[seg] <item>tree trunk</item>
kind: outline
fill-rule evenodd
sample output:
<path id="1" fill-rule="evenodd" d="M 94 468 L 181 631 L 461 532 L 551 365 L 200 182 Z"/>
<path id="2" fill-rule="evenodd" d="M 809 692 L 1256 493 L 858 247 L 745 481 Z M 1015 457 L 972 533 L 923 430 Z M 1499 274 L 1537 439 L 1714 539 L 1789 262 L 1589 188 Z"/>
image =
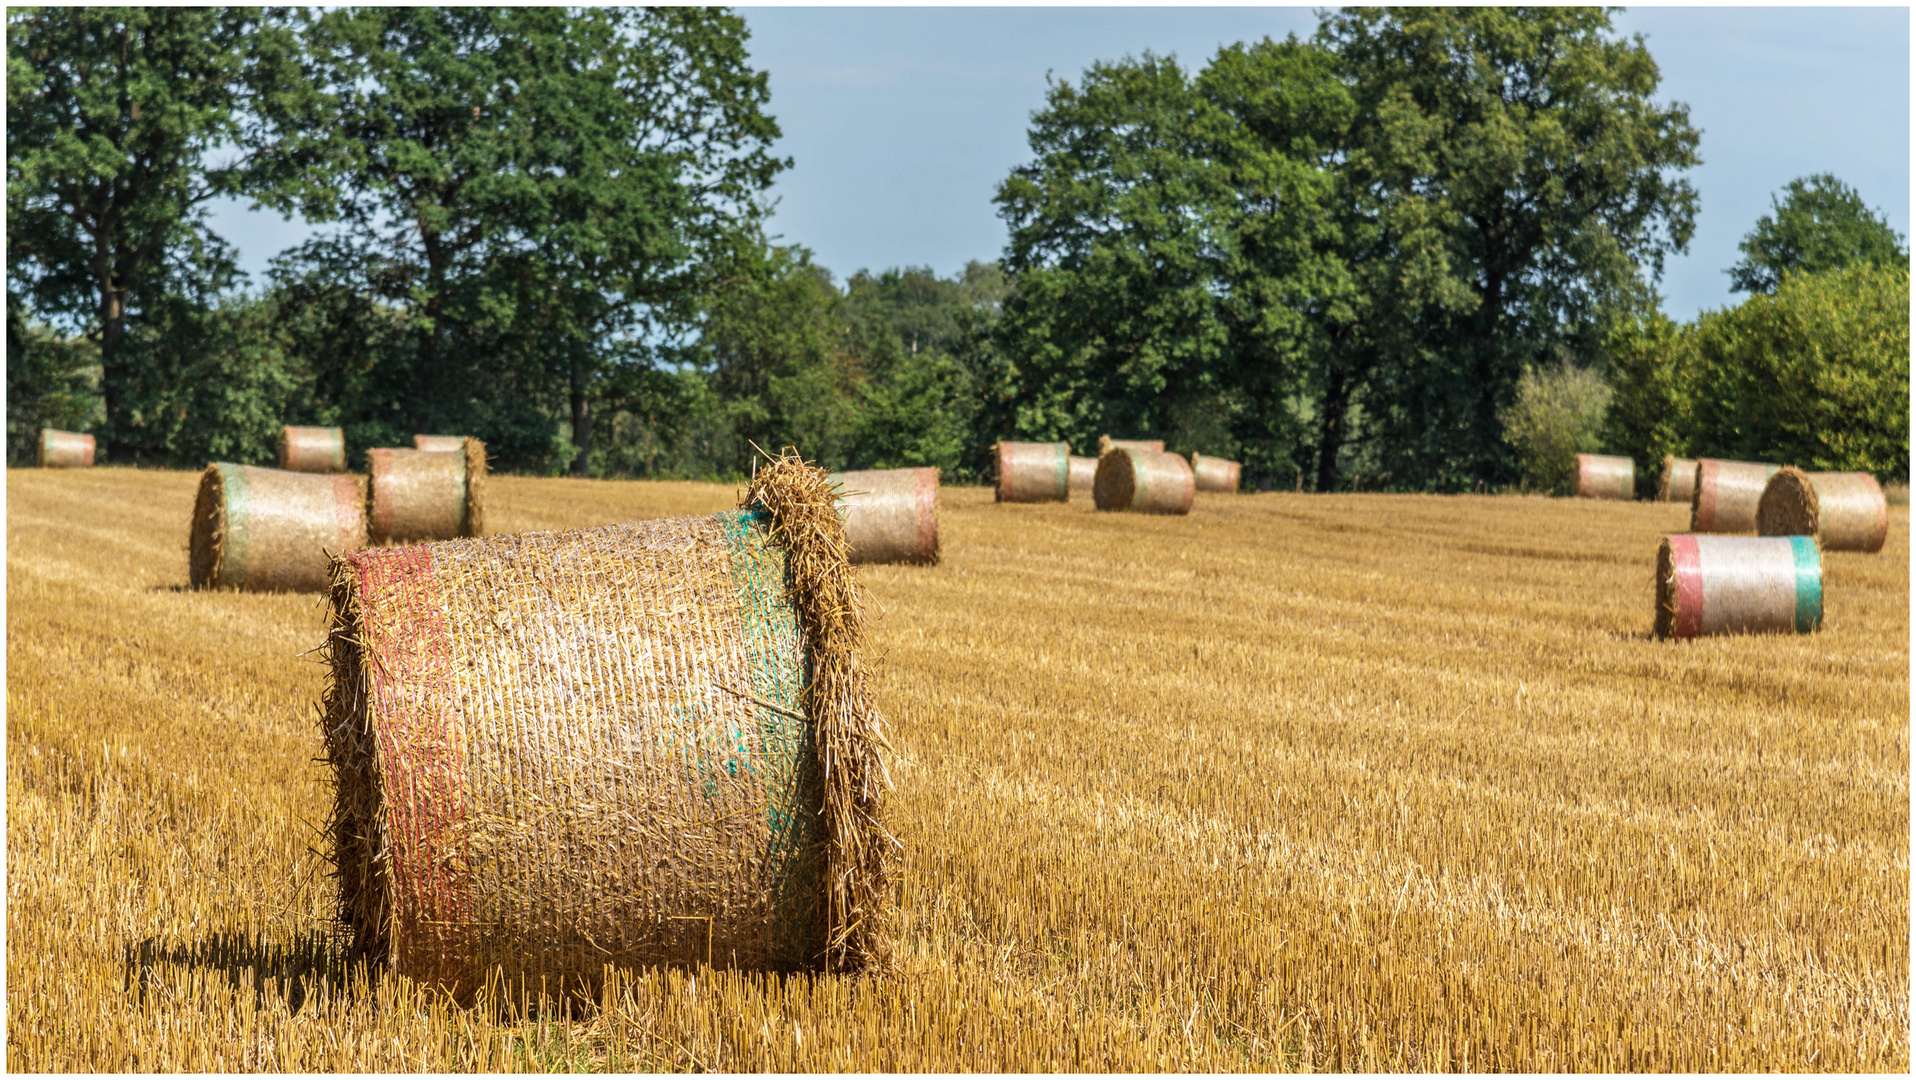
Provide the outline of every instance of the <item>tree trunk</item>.
<path id="1" fill-rule="evenodd" d="M 572 369 L 570 401 L 572 414 L 572 440 L 578 452 L 572 465 L 572 473 L 582 478 L 588 476 L 588 464 L 592 435 L 592 418 L 589 401 L 586 394 L 586 379 L 583 365 L 575 362 Z"/>
<path id="2" fill-rule="evenodd" d="M 101 389 L 105 415 L 104 458 L 109 461 L 120 459 L 125 453 L 125 442 L 119 437 L 123 424 L 123 390 L 127 375 L 120 355 L 125 333 L 125 300 L 124 291 L 114 287 L 109 270 L 96 269 L 100 299 L 101 335 L 100 344 L 101 366 Z"/>
<path id="3" fill-rule="evenodd" d="M 1350 383 L 1346 370 L 1340 365 L 1333 365 L 1329 373 L 1329 382 L 1325 391 L 1318 449 L 1318 467 L 1314 490 L 1321 493 L 1333 491 L 1337 480 L 1337 460 L 1346 436 L 1346 414 L 1348 410 Z"/>

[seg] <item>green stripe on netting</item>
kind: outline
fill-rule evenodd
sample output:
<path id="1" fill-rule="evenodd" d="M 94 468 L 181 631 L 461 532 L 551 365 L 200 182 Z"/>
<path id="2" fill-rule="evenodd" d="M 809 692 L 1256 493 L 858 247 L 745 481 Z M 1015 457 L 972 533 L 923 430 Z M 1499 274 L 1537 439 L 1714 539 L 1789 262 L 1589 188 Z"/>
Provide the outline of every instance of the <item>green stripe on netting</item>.
<path id="1" fill-rule="evenodd" d="M 219 463 L 219 467 L 224 495 L 224 531 L 221 560 L 215 572 L 215 584 L 220 587 L 243 587 L 246 581 L 250 543 L 250 485 L 241 466 Z"/>
<path id="2" fill-rule="evenodd" d="M 1796 573 L 1796 596 L 1794 630 L 1799 633 L 1808 633 L 1820 628 L 1822 617 L 1822 597 L 1820 555 L 1815 538 L 1807 536 L 1791 536 L 1791 540 Z"/>
<path id="3" fill-rule="evenodd" d="M 1056 490 L 1068 493 L 1069 487 L 1070 453 L 1068 443 L 1061 442 L 1055 444 L 1057 452 L 1056 471 Z"/>
<path id="4" fill-rule="evenodd" d="M 753 696 L 786 712 L 755 706 L 763 755 L 761 779 L 764 785 L 768 831 L 764 886 L 773 896 L 782 939 L 797 948 L 806 948 L 799 929 L 816 921 L 822 896 L 822 866 L 814 866 L 822 789 L 809 724 L 786 713 L 802 714 L 807 665 L 791 599 L 787 552 L 771 539 L 768 515 L 744 511 L 716 514 L 727 544 L 738 601 Z M 809 957 L 795 954 L 791 959 L 799 963 Z"/>

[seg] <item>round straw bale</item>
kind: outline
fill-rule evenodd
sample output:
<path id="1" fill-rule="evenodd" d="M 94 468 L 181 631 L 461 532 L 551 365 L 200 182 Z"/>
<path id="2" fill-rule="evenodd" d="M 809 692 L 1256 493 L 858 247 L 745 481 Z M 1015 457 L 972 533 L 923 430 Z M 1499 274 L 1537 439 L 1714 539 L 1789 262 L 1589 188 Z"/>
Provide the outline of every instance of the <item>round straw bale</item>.
<path id="1" fill-rule="evenodd" d="M 1819 550 L 1812 537 L 1733 537 L 1702 535 L 1666 535 L 1658 548 L 1655 632 L 1661 638 L 1689 638 L 1701 635 L 1744 632 L 1808 633 L 1821 627 L 1822 618 L 1822 582 Z"/>
<path id="2" fill-rule="evenodd" d="M 282 470 L 317 473 L 346 472 L 346 455 L 343 429 L 336 427 L 303 427 L 290 425 L 282 427 L 279 443 L 279 465 Z"/>
<path id="3" fill-rule="evenodd" d="M 385 448 L 368 450 L 369 482 L 366 514 L 372 543 L 408 543 L 479 535 L 483 532 L 486 465 L 483 445 L 478 439 L 463 439 L 463 453 Z"/>
<path id="4" fill-rule="evenodd" d="M 422 451 L 449 452 L 456 452 L 465 450 L 466 436 L 414 434 L 414 449 Z"/>
<path id="5" fill-rule="evenodd" d="M 359 478 L 348 475 L 317 475 L 215 462 L 201 474 L 190 528 L 189 575 L 193 588 L 234 588 L 246 591 L 326 591 L 329 586 L 332 556 L 362 548 L 366 538 L 364 500 Z"/>
<path id="6" fill-rule="evenodd" d="M 1666 455 L 1661 463 L 1656 500 L 1671 502 L 1693 502 L 1697 460 Z"/>
<path id="7" fill-rule="evenodd" d="M 1885 542 L 1888 521 L 1887 502 L 1879 483 L 1868 473 L 1808 473 L 1787 465 L 1770 478 L 1763 492 L 1757 512 L 1757 530 L 1762 536 L 1811 536 L 1817 538 L 1822 549 L 1879 552 Z"/>
<path id="8" fill-rule="evenodd" d="M 996 444 L 997 486 L 997 502 L 1014 502 L 1067 501 L 1069 489 L 1069 447 L 1064 442 L 1044 443 L 1002 441 Z"/>
<path id="9" fill-rule="evenodd" d="M 1781 468 L 1776 464 L 1742 462 L 1703 458 L 1698 460 L 1693 494 L 1691 532 L 1696 533 L 1724 533 L 1753 532 L 1756 527 L 1756 513 L 1766 481 Z"/>
<path id="10" fill-rule="evenodd" d="M 898 563 L 937 564 L 939 557 L 936 506 L 940 479 L 936 468 L 911 468 L 907 469 L 854 471 L 830 474 L 829 481 L 839 494 L 852 563 Z"/>
<path id="11" fill-rule="evenodd" d="M 364 550 L 334 563 L 323 731 L 336 794 L 328 830 L 351 951 L 469 1000 L 489 977 L 529 989 L 597 994 L 605 966 L 694 965 L 767 970 L 885 970 L 890 966 L 890 866 L 898 844 L 883 827 L 884 737 L 862 653 L 863 604 L 826 474 L 788 457 L 758 469 L 737 513 Z"/>
<path id="12" fill-rule="evenodd" d="M 1193 505 L 1195 485 L 1191 464 L 1178 454 L 1119 448 L 1106 452 L 1100 459 L 1094 487 L 1094 502 L 1097 510 L 1125 510 L 1149 513 L 1187 514 Z"/>
<path id="13" fill-rule="evenodd" d="M 1576 495 L 1581 498 L 1627 500 L 1634 499 L 1634 462 L 1632 458 L 1581 453 L 1576 455 L 1577 472 Z"/>
<path id="14" fill-rule="evenodd" d="M 1200 491 L 1236 493 L 1240 485 L 1241 464 L 1237 462 L 1213 456 L 1206 456 L 1193 452 L 1191 462 L 1196 489 Z"/>
<path id="15" fill-rule="evenodd" d="M 87 468 L 93 466 L 95 454 L 95 439 L 93 435 L 48 428 L 42 428 L 39 434 L 37 450 L 37 464 L 43 468 Z"/>
<path id="16" fill-rule="evenodd" d="M 1159 453 L 1164 452 L 1164 442 L 1160 439 L 1114 439 L 1107 435 L 1101 435 L 1099 441 L 1099 453 L 1100 459 L 1112 449 L 1132 449 Z"/>
<path id="17" fill-rule="evenodd" d="M 1073 456 L 1068 457 L 1068 491 L 1091 491 L 1094 484 L 1097 465 L 1097 459 L 1093 457 Z"/>

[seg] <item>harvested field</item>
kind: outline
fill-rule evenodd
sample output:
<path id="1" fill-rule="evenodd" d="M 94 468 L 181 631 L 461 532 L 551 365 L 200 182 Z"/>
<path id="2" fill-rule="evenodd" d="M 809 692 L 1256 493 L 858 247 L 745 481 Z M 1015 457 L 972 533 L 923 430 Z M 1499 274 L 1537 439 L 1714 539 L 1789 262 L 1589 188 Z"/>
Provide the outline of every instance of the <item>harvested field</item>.
<path id="1" fill-rule="evenodd" d="M 1909 1064 L 1909 515 L 1896 504 L 1883 554 L 1825 553 L 1823 631 L 1662 643 L 1651 638 L 1657 540 L 1688 527 L 1687 505 L 1511 497 L 1199 495 L 1189 517 L 1096 514 L 1090 503 L 995 504 L 990 489 L 945 488 L 940 500 L 941 567 L 869 566 L 879 698 L 897 747 L 889 822 L 901 838 L 898 973 L 871 979 L 682 969 L 620 976 L 590 1016 L 519 1018 L 454 1007 L 403 979 L 344 968 L 318 830 L 329 804 L 315 713 L 326 671 L 308 652 L 326 636 L 322 597 L 188 591 L 185 537 L 197 474 L 106 469 L 8 472 L 8 1065 L 15 1070 L 1076 1070 L 1519 1069 L 1907 1071 Z M 490 478 L 488 533 L 730 509 L 735 487 Z"/>

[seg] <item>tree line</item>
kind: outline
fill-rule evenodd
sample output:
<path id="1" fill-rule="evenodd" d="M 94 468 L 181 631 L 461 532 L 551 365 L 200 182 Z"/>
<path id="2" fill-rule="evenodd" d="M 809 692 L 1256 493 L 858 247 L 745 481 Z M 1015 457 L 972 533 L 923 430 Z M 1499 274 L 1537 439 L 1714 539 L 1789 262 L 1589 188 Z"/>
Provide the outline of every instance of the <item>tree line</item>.
<path id="1" fill-rule="evenodd" d="M 1907 256 L 1898 238 L 1834 177 L 1799 182 L 1751 237 L 1733 282 L 1757 298 L 1683 328 L 1657 314 L 1662 260 L 1689 242 L 1698 196 L 1680 174 L 1700 160 L 1686 106 L 1654 99 L 1660 75 L 1643 41 L 1615 36 L 1605 12 L 1586 9 L 1353 9 L 1326 13 L 1314 38 L 1227 45 L 1197 71 L 1146 52 L 1053 83 L 1029 130 L 1030 156 L 995 192 L 1011 238 L 1001 255 L 945 278 L 923 267 L 835 277 L 803 248 L 767 237 L 767 190 L 785 168 L 765 73 L 752 67 L 744 21 L 724 9 L 337 9 L 17 8 L 8 10 L 8 458 L 18 460 L 41 424 L 95 430 L 110 462 L 265 461 L 280 423 L 341 425 L 353 447 L 402 444 L 416 431 L 480 435 L 503 470 L 609 476 L 738 476 L 754 452 L 790 444 L 829 467 L 941 466 L 952 479 L 985 477 L 997 438 L 1063 439 L 1084 450 L 1102 433 L 1163 436 L 1172 447 L 1240 458 L 1259 486 L 1450 491 L 1552 483 L 1565 449 L 1774 455 L 1821 424 L 1819 461 L 1907 476 Z M 302 218 L 322 229 L 249 283 L 205 209 L 223 196 Z"/>

